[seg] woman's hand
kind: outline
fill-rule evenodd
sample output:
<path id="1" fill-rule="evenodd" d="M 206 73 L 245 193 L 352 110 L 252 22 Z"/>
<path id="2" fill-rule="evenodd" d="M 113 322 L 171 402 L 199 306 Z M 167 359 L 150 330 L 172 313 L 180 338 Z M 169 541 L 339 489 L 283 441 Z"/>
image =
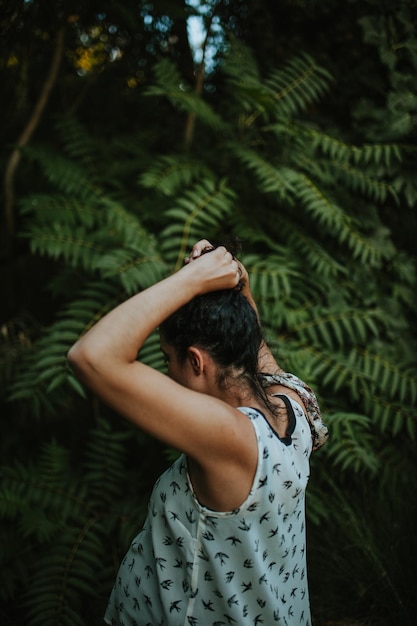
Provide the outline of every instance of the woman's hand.
<path id="1" fill-rule="evenodd" d="M 193 247 L 189 256 L 184 259 L 185 264 L 188 264 L 202 256 L 207 252 L 214 250 L 214 247 L 208 240 L 204 239 L 197 242 Z M 243 294 L 254 304 L 250 289 L 248 272 L 243 264 L 238 259 L 234 259 L 237 263 L 239 275 L 239 285 L 241 288 Z"/>
<path id="2" fill-rule="evenodd" d="M 214 249 L 205 239 L 194 246 L 191 256 L 188 259 L 186 270 L 193 278 L 196 282 L 198 293 L 202 294 L 207 292 L 225 289 L 232 289 L 238 286 L 241 275 L 241 271 L 239 263 L 234 259 L 232 254 L 223 246 Z M 204 253 L 210 246 L 210 254 L 204 254 Z"/>

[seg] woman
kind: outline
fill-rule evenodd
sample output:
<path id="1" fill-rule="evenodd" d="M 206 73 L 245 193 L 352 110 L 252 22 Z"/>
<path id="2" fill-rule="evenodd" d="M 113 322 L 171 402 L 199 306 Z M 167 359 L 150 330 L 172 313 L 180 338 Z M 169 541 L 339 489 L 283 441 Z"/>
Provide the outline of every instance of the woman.
<path id="1" fill-rule="evenodd" d="M 262 338 L 245 268 L 223 247 L 213 249 L 205 239 L 194 246 L 189 261 L 180 271 L 127 300 L 99 322 L 70 349 L 69 360 L 79 378 L 108 404 L 140 428 L 184 453 L 158 480 L 153 491 L 144 528 L 134 540 L 120 568 L 105 617 L 107 625 L 219 626 L 223 624 L 310 625 L 310 617 L 306 570 L 304 512 L 304 496 L 309 473 L 309 457 L 313 446 L 318 447 L 327 436 L 313 393 L 301 381 L 281 371 Z M 150 333 L 159 326 L 163 351 L 168 363 L 168 377 L 137 361 L 137 353 Z M 273 377 L 262 377 L 269 394 L 264 391 L 259 371 L 273 372 Z"/>

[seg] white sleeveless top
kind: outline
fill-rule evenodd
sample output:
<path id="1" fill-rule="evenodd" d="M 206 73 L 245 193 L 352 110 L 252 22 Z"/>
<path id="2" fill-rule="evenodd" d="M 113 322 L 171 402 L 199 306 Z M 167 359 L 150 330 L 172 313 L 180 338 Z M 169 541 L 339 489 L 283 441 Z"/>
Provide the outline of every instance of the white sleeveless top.
<path id="1" fill-rule="evenodd" d="M 305 523 L 305 491 L 309 475 L 309 458 L 313 447 L 310 428 L 301 406 L 287 396 L 281 395 L 287 405 L 290 419 L 286 438 L 280 439 L 260 411 L 246 407 L 240 408 L 252 421 L 258 440 L 258 464 L 251 491 L 244 503 L 237 509 L 227 512 L 217 512 L 202 506 L 194 495 L 187 471 L 187 459 L 183 454 L 156 482 L 150 499 L 148 515 L 142 530 L 133 541 L 121 565 L 106 611 L 105 622 L 113 626 L 257 626 L 311 626 L 306 566 Z"/>

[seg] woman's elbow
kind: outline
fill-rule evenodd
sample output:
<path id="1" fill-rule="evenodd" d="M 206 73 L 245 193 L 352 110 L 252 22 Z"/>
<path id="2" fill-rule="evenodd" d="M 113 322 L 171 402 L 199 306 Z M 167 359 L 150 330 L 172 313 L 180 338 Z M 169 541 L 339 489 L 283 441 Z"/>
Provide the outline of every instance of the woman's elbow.
<path id="1" fill-rule="evenodd" d="M 71 368 L 78 377 L 83 377 L 83 375 L 86 375 L 89 370 L 93 369 L 93 363 L 91 357 L 88 352 L 82 344 L 82 341 L 78 341 L 71 347 L 67 354 L 67 359 L 69 364 Z"/>

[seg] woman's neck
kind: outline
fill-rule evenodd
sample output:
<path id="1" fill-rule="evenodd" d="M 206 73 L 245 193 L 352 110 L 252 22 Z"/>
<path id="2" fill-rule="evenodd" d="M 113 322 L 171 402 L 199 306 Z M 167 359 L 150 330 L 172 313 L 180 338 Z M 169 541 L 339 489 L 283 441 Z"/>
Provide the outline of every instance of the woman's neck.
<path id="1" fill-rule="evenodd" d="M 258 407 L 259 403 L 258 399 L 255 396 L 252 389 L 248 386 L 241 383 L 243 382 L 237 382 L 230 384 L 217 386 L 216 396 L 231 406 L 236 407 L 245 406 Z"/>

